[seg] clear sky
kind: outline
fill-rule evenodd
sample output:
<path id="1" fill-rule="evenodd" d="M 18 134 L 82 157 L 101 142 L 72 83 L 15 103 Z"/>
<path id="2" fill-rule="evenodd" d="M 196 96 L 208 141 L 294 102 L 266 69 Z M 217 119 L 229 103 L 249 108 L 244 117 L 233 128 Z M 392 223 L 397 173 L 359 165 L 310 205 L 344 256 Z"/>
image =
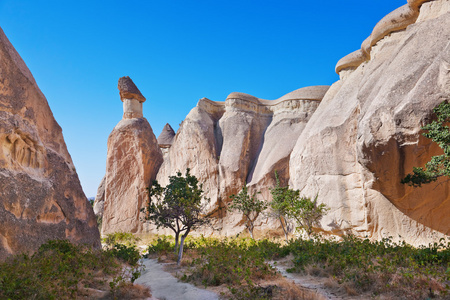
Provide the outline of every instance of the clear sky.
<path id="1" fill-rule="evenodd" d="M 93 197 L 105 172 L 107 140 L 109 134 L 122 117 L 122 106 L 117 88 L 117 80 L 123 76 L 130 76 L 147 100 L 144 104 L 144 115 L 150 123 L 157 137 L 165 124 L 169 123 L 175 130 L 201 97 L 206 97 L 215 101 L 224 101 L 230 92 L 242 92 L 270 100 L 302 87 L 313 85 L 329 85 L 339 79 L 333 70 L 338 60 L 352 51 L 357 50 L 379 20 L 394 9 L 406 4 L 406 0 L 313 0 L 309 1 L 185 0 L 134 1 L 96 0 L 59 1 L 51 0 L 0 0 L 0 25 L 31 71 L 47 99 L 57 121 L 62 128 L 66 144 L 74 162 L 86 196 Z"/>

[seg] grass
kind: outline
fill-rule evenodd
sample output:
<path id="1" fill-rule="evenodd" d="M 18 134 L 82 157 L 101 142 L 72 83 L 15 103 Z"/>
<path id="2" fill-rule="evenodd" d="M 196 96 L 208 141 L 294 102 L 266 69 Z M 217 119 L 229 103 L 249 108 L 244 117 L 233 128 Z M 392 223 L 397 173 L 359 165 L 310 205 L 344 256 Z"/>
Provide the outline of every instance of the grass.
<path id="1" fill-rule="evenodd" d="M 326 279 L 325 287 L 345 291 L 348 296 L 362 295 L 375 298 L 384 296 L 397 298 L 418 299 L 439 298 L 443 299 L 450 296 L 450 243 L 445 244 L 444 240 L 426 247 L 415 248 L 405 243 L 394 243 L 390 238 L 374 242 L 349 235 L 339 241 L 316 237 L 306 240 L 300 239 L 292 240 L 288 243 L 281 243 L 265 239 L 260 241 L 238 238 L 191 238 L 186 241 L 185 271 L 180 279 L 207 287 L 225 285 L 230 292 L 229 297 L 235 299 L 282 299 L 283 292 L 285 298 L 295 299 L 295 292 L 289 291 L 292 297 L 287 296 L 287 288 L 280 283 L 270 288 L 270 296 L 267 292 L 268 283 L 279 281 L 279 274 L 266 262 L 288 256 L 293 258 L 288 272 L 319 277 Z M 150 255 L 170 257 L 174 245 L 171 237 L 158 237 L 148 247 Z"/>
<path id="2" fill-rule="evenodd" d="M 139 276 L 141 268 L 135 248 L 122 245 L 115 245 L 106 250 L 94 249 L 72 244 L 65 240 L 52 240 L 42 245 L 37 252 L 32 255 L 24 254 L 13 256 L 0 264 L 0 299 L 73 299 L 85 296 L 89 297 L 96 293 L 103 299 L 127 299 L 130 294 L 134 299 L 139 295 L 143 296 L 150 295 L 148 290 L 133 286 L 134 280 Z"/>

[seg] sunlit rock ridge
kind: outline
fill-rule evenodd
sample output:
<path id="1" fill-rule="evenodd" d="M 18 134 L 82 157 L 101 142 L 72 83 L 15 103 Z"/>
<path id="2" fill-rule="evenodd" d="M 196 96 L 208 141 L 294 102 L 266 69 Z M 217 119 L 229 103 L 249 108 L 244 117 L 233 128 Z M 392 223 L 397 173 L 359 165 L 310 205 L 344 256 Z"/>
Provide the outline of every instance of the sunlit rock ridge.
<path id="1" fill-rule="evenodd" d="M 448 185 L 444 179 L 418 189 L 400 184 L 400 180 L 416 166 L 422 166 L 433 155 L 439 153 L 439 149 L 421 136 L 421 127 L 430 120 L 433 108 L 439 103 L 450 98 L 450 0 L 423 1 L 411 0 L 385 17 L 378 23 L 359 49 L 341 59 L 334 68 L 341 78 L 331 86 L 316 86 L 300 88 L 276 100 L 266 100 L 242 93 L 231 93 L 223 103 L 202 98 L 187 116 L 174 136 L 166 127 L 159 145 L 164 155 L 160 168 L 152 168 L 152 176 L 163 184 L 168 184 L 168 177 L 187 168 L 202 181 L 207 196 L 211 199 L 209 210 L 215 212 L 217 234 L 232 235 L 244 230 L 241 217 L 224 210 L 230 195 L 236 193 L 246 184 L 262 198 L 271 201 L 269 190 L 274 184 L 274 171 L 278 172 L 281 182 L 301 191 L 303 195 L 314 197 L 331 208 L 316 231 L 340 235 L 350 232 L 358 236 L 378 239 L 391 236 L 397 240 L 404 240 L 415 245 L 428 243 L 450 234 L 450 207 Z M 260 236 L 279 230 L 277 222 L 261 214 L 258 228 Z M 155 231 L 152 226 L 139 229 L 122 227 L 134 231 Z M 105 204 L 119 200 L 105 196 Z M 107 233 L 111 229 L 104 225 L 103 231 Z M 203 233 L 214 233 L 209 229 L 204 229 Z M 153 159 L 160 162 L 160 153 Z M 136 219 L 140 212 L 135 208 Z"/>
<path id="2" fill-rule="evenodd" d="M 0 28 L 0 201 L 0 260 L 12 254 L 23 252 L 33 252 L 43 243 L 50 239 L 67 239 L 75 243 L 89 244 L 96 247 L 100 247 L 100 237 L 95 217 L 92 208 L 83 192 L 74 166 L 64 141 L 61 128 L 55 120 L 46 99 L 38 87 L 31 73 Z"/>

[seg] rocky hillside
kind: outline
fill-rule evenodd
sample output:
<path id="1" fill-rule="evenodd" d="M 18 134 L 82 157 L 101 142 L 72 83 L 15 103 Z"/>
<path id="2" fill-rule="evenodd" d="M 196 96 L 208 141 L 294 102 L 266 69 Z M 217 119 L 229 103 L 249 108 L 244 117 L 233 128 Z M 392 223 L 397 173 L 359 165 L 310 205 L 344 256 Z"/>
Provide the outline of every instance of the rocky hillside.
<path id="1" fill-rule="evenodd" d="M 13 253 L 36 250 L 41 244 L 50 239 L 68 239 L 73 242 L 100 246 L 100 239 L 96 221 L 92 208 L 83 192 L 74 166 L 65 144 L 61 129 L 55 120 L 46 99 L 38 87 L 32 75 L 1 29 L 0 30 L 0 196 L 0 260 Z"/>
<path id="2" fill-rule="evenodd" d="M 450 0 L 409 0 L 407 4 L 394 11 L 381 20 L 359 49 L 340 60 L 335 68 L 341 79 L 332 85 L 301 88 L 275 100 L 265 100 L 241 93 L 231 93 L 224 102 L 214 102 L 203 97 L 190 112 L 175 135 L 165 128 L 161 138 L 163 161 L 159 168 L 152 167 L 152 176 L 165 185 L 169 176 L 189 167 L 204 185 L 207 195 L 211 200 L 210 210 L 216 212 L 220 234 L 234 234 L 243 230 L 241 219 L 222 210 L 230 195 L 238 192 L 246 183 L 252 191 L 261 191 L 260 197 L 270 200 L 268 189 L 274 184 L 274 170 L 278 171 L 282 182 L 300 190 L 306 196 L 319 196 L 319 201 L 332 208 L 317 230 L 337 234 L 348 232 L 377 239 L 387 236 L 404 239 L 413 244 L 425 243 L 450 233 L 448 184 L 441 181 L 419 189 L 400 185 L 400 180 L 416 166 L 422 165 L 439 150 L 420 135 L 420 127 L 430 121 L 432 108 L 450 97 L 449 73 L 450 53 Z M 259 219 L 262 231 L 277 230 L 277 224 L 262 215 Z M 117 196 L 110 198 L 106 195 L 97 201 L 126 203 L 123 192 L 117 192 Z M 136 232 L 151 230 L 153 228 L 110 227 L 104 223 L 103 232 L 110 232 L 117 228 L 127 228 Z M 122 205 L 127 211 L 134 208 L 135 219 L 139 214 L 138 207 Z M 98 195 L 112 186 L 106 181 Z M 111 169 L 106 175 L 110 172 L 121 173 L 125 169 Z M 141 186 L 151 184 L 147 179 Z M 153 159 L 159 161 L 159 153 Z M 114 213 L 121 216 L 121 210 Z"/>

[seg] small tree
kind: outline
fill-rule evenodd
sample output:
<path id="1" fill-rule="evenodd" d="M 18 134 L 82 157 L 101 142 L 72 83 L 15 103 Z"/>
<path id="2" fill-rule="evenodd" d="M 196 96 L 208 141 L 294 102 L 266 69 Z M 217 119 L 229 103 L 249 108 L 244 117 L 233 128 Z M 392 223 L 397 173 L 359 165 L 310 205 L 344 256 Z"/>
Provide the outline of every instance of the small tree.
<path id="1" fill-rule="evenodd" d="M 272 197 L 272 202 L 270 203 L 270 207 L 272 211 L 271 216 L 279 220 L 282 228 L 285 235 L 286 242 L 288 242 L 288 222 L 289 206 L 295 199 L 299 197 L 299 191 L 290 189 L 289 190 L 289 186 L 281 187 L 277 171 L 275 171 L 276 182 L 276 186 L 270 190 Z"/>
<path id="2" fill-rule="evenodd" d="M 236 195 L 231 195 L 232 202 L 228 206 L 228 210 L 231 211 L 237 210 L 242 213 L 245 218 L 245 225 L 248 230 L 250 234 L 252 239 L 254 239 L 253 231 L 255 222 L 260 213 L 265 210 L 268 206 L 266 202 L 262 200 L 258 200 L 256 197 L 256 193 L 250 196 L 247 188 L 245 184 L 241 191 Z"/>
<path id="3" fill-rule="evenodd" d="M 308 235 L 311 236 L 314 226 L 319 226 L 321 218 L 326 214 L 329 209 L 323 203 L 318 205 L 317 201 L 318 195 L 312 200 L 308 197 L 300 197 L 298 189 L 297 191 L 292 191 L 297 195 L 289 200 L 289 204 L 287 214 L 290 217 L 296 220 L 298 224 L 298 227 L 304 229 Z"/>
<path id="4" fill-rule="evenodd" d="M 450 105 L 448 102 L 444 101 L 434 108 L 433 112 L 437 115 L 437 119 L 429 124 L 421 128 L 427 131 L 422 134 L 426 137 L 437 143 L 443 150 L 444 154 L 432 157 L 430 161 L 426 163 L 425 168 L 419 167 L 413 167 L 413 174 L 408 174 L 405 178 L 401 180 L 401 183 L 416 187 L 435 181 L 442 176 L 450 177 L 450 130 L 449 126 L 445 126 L 450 122 Z"/>
<path id="5" fill-rule="evenodd" d="M 145 220 L 154 223 L 158 228 L 162 227 L 171 229 L 175 235 L 175 245 L 174 252 L 176 253 L 179 245 L 177 265 L 180 265 L 182 258 L 184 241 L 190 232 L 203 225 L 209 223 L 209 219 L 204 213 L 205 207 L 209 200 L 208 198 L 204 198 L 203 193 L 202 186 L 196 177 L 190 174 L 190 169 L 186 169 L 185 177 L 182 176 L 181 172 L 177 172 L 177 176 L 169 176 L 169 184 L 165 187 L 161 187 L 159 183 L 155 180 L 148 189 L 149 199 L 146 207 L 142 210 L 145 214 Z M 181 234 L 181 242 L 178 241 Z"/>

